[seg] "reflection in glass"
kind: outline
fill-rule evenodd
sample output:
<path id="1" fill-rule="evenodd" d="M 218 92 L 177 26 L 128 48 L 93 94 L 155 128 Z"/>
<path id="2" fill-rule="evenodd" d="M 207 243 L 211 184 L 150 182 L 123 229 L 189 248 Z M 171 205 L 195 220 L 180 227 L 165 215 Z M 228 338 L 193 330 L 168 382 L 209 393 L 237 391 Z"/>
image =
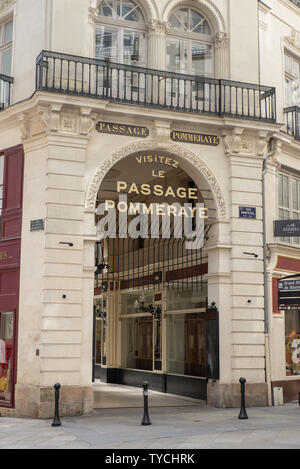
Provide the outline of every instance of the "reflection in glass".
<path id="1" fill-rule="evenodd" d="M 140 305 L 143 300 L 144 306 L 148 306 L 153 304 L 153 293 L 148 291 L 140 291 L 132 293 L 124 294 L 121 297 L 121 315 L 134 314 L 141 313 L 140 309 Z"/>
<path id="2" fill-rule="evenodd" d="M 153 371 L 153 317 L 137 317 L 122 320 L 122 366 L 126 368 L 150 371 Z"/>
<path id="3" fill-rule="evenodd" d="M 207 289 L 207 283 L 203 282 L 202 289 L 195 290 L 179 287 L 175 290 L 171 289 L 167 290 L 166 303 L 167 307 L 166 311 L 175 311 L 195 309 L 203 309 L 206 307 Z"/>
<path id="4" fill-rule="evenodd" d="M 285 324 L 286 338 L 285 342 L 286 346 L 286 376 L 295 375 L 300 375 L 300 311 L 296 310 L 285 311 Z"/>
<path id="5" fill-rule="evenodd" d="M 200 377 L 206 377 L 206 335 L 204 314 L 200 313 L 194 314 L 188 314 L 170 315 L 167 319 L 167 360 L 169 373 Z"/>
<path id="6" fill-rule="evenodd" d="M 106 303 L 106 299 L 98 299 L 95 304 L 96 312 L 95 337 L 95 364 L 100 365 L 106 366 L 106 340 L 107 320 Z"/>
<path id="7" fill-rule="evenodd" d="M 12 377 L 13 355 L 13 343 L 14 321 L 14 313 L 10 312 L 2 312 L 0 315 L 0 401 L 7 402 L 11 402 L 12 388 Z"/>

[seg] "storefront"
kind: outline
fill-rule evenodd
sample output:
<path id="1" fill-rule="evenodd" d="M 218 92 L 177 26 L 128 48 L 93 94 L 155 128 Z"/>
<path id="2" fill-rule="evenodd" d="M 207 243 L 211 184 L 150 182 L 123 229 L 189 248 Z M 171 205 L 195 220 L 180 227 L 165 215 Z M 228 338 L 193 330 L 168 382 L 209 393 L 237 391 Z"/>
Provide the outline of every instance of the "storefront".
<path id="1" fill-rule="evenodd" d="M 21 146 L 9 149 L 0 155 L 0 179 L 1 205 L 0 209 L 1 217 L 0 262 L 0 301 L 1 305 L 0 316 L 0 403 L 1 407 L 14 407 L 17 364 L 17 341 L 19 298 L 20 260 L 22 211 L 23 185 L 23 149 Z"/>

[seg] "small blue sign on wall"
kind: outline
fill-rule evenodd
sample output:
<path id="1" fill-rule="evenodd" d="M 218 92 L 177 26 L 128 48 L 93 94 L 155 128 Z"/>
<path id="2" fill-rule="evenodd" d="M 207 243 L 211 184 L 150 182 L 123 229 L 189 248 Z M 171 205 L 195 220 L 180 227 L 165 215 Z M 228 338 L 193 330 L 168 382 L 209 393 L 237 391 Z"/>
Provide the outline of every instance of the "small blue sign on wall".
<path id="1" fill-rule="evenodd" d="M 258 218 L 257 217 L 256 212 L 256 208 L 254 207 L 241 207 L 240 205 L 239 210 L 239 218 L 254 219 Z"/>

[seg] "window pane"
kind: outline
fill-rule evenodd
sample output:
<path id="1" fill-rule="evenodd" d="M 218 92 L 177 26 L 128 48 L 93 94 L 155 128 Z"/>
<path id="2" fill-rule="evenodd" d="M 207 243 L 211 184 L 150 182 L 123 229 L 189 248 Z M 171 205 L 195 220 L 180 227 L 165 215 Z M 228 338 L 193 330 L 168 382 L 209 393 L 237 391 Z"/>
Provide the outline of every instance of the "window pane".
<path id="1" fill-rule="evenodd" d="M 167 70 L 174 72 L 183 73 L 187 72 L 187 68 L 188 62 L 187 63 L 188 49 L 188 45 L 187 41 L 183 40 L 171 39 L 167 39 L 167 55 L 166 59 L 167 65 Z"/>
<path id="2" fill-rule="evenodd" d="M 290 73 L 291 75 L 292 69 L 292 61 L 290 56 L 286 55 L 285 54 L 284 60 L 285 68 L 285 72 Z"/>
<path id="3" fill-rule="evenodd" d="M 193 290 L 183 289 L 179 287 L 175 290 L 168 290 L 166 298 L 166 305 L 167 311 L 177 311 L 181 310 L 206 308 L 207 290 L 207 283 L 203 283 L 202 289 L 197 290 Z"/>
<path id="4" fill-rule="evenodd" d="M 2 74 L 10 76 L 11 74 L 11 70 L 12 54 L 12 50 L 11 48 L 9 49 L 4 51 L 2 55 Z"/>
<path id="5" fill-rule="evenodd" d="M 290 207 L 289 200 L 289 180 L 288 176 L 283 176 L 283 201 L 282 206 L 288 208 Z"/>
<path id="6" fill-rule="evenodd" d="M 122 319 L 122 365 L 124 368 L 137 369 L 151 371 L 153 370 L 153 317 L 140 317 L 136 318 Z"/>
<path id="7" fill-rule="evenodd" d="M 212 45 L 202 44 L 198 42 L 192 42 L 192 73 L 196 75 L 205 76 L 213 76 L 213 60 Z"/>
<path id="8" fill-rule="evenodd" d="M 300 375 L 300 311 L 297 310 L 285 311 L 285 316 L 286 354 L 286 375 Z"/>
<path id="9" fill-rule="evenodd" d="M 140 313 L 140 306 L 143 301 L 146 307 L 147 306 L 151 304 L 153 304 L 153 293 L 151 292 L 146 292 L 138 291 L 140 292 L 135 292 L 127 294 L 122 295 L 121 300 L 121 314 L 123 315 L 134 314 Z"/>
<path id="10" fill-rule="evenodd" d="M 296 210 L 300 210 L 300 181 L 294 178 L 293 178 L 292 182 L 293 192 L 293 209 Z"/>
<path id="11" fill-rule="evenodd" d="M 205 377 L 206 375 L 206 331 L 204 314 L 199 313 L 195 314 L 170 315 L 167 319 L 167 352 L 168 372 L 170 373 L 183 375 Z"/>
<path id="12" fill-rule="evenodd" d="M 11 41 L 12 41 L 13 37 L 13 21 L 11 21 L 5 24 L 4 41 L 5 44 Z"/>
<path id="13" fill-rule="evenodd" d="M 117 19 L 124 19 L 128 21 L 135 21 L 144 22 L 144 18 L 140 9 L 133 1 L 129 0 L 102 0 L 99 5 L 98 10 L 101 16 L 111 17 Z"/>
<path id="14" fill-rule="evenodd" d="M 211 32 L 209 26 L 207 22 L 200 14 L 195 11 L 191 10 L 190 17 L 190 30 L 196 33 L 207 34 L 207 35 L 211 34 Z"/>
<path id="15" fill-rule="evenodd" d="M 146 40 L 144 34 L 128 30 L 124 30 L 123 35 L 123 63 L 129 64 L 138 62 L 139 64 L 146 63 Z"/>
<path id="16" fill-rule="evenodd" d="M 100 58 L 108 58 L 111 60 L 116 62 L 119 61 L 119 33 L 117 28 L 103 26 L 97 29 L 96 34 L 96 56 Z"/>
<path id="17" fill-rule="evenodd" d="M 11 401 L 12 384 L 13 370 L 13 351 L 14 313 L 10 312 L 10 313 L 4 312 L 6 313 L 0 313 L 0 401 L 9 402 Z"/>

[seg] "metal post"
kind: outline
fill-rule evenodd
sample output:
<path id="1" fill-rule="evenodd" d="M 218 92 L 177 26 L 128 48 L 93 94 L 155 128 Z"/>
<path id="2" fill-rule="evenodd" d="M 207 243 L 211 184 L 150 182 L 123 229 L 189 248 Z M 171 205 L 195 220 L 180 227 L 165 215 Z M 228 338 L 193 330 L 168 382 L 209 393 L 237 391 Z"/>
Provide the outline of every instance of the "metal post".
<path id="1" fill-rule="evenodd" d="M 246 379 L 241 377 L 239 381 L 241 385 L 241 408 L 239 416 L 239 419 L 244 420 L 248 419 L 248 416 L 246 411 L 245 402 L 245 389 Z"/>
<path id="2" fill-rule="evenodd" d="M 55 393 L 55 410 L 54 419 L 52 425 L 52 427 L 57 427 L 61 426 L 61 423 L 59 415 L 59 394 L 61 386 L 58 382 L 57 384 L 54 385 Z"/>
<path id="3" fill-rule="evenodd" d="M 143 419 L 141 425 L 143 426 L 147 426 L 151 425 L 151 423 L 148 411 L 148 396 L 149 384 L 146 380 L 144 383 L 143 381 L 143 387 L 144 405 L 144 414 Z"/>

